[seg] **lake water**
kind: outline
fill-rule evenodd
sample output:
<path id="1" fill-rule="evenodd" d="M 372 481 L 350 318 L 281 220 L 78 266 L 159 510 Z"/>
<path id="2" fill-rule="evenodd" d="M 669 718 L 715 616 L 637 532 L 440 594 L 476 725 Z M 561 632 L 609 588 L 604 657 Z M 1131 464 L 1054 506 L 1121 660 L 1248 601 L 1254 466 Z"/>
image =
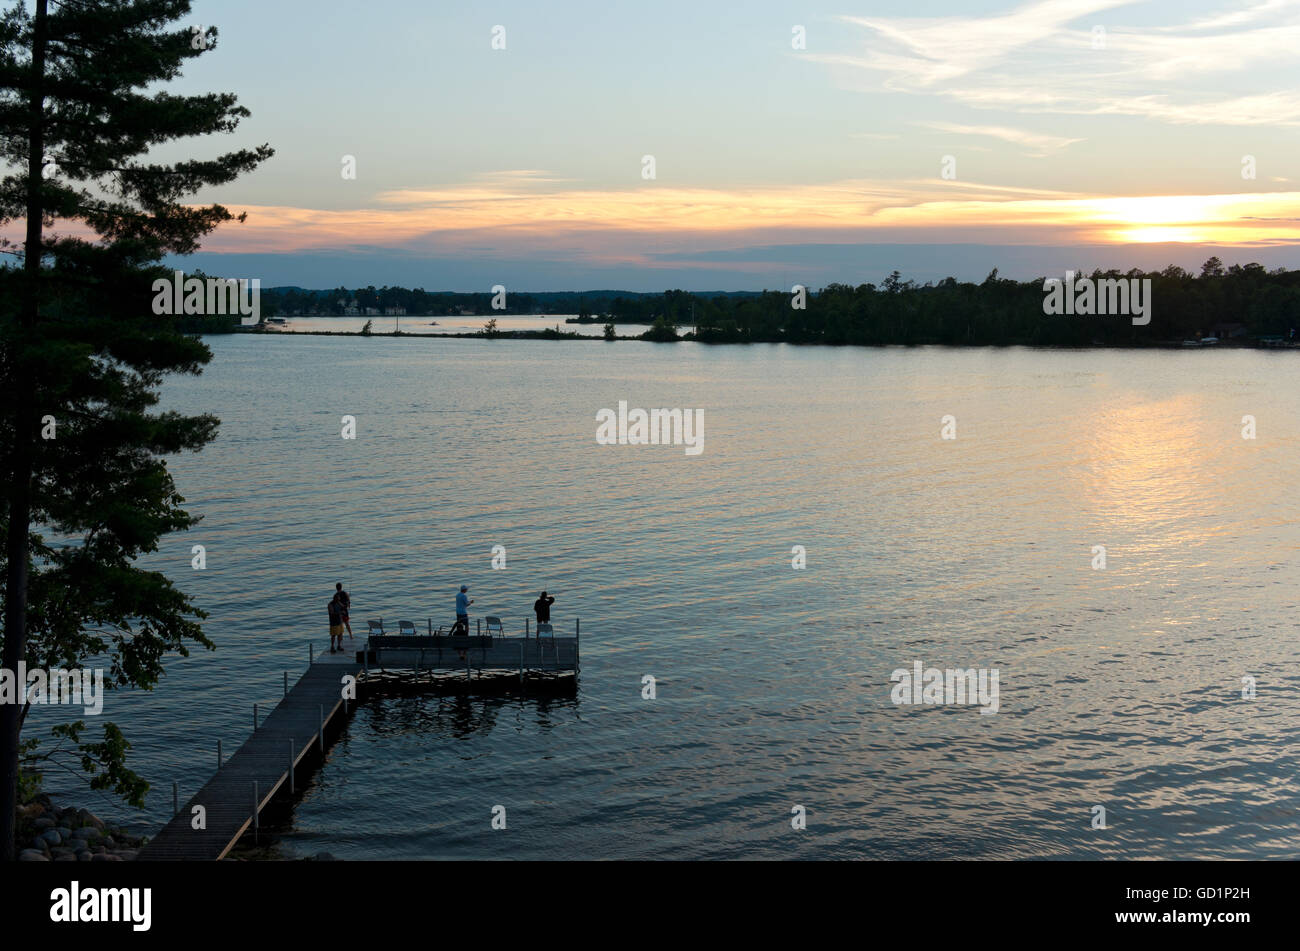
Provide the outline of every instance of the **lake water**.
<path id="1" fill-rule="evenodd" d="M 165 405 L 222 418 L 218 442 L 173 464 L 181 492 L 205 520 L 191 533 L 168 538 L 152 561 L 198 597 L 219 650 L 175 660 L 157 691 L 111 694 L 105 714 L 128 730 L 136 766 L 156 785 L 144 814 L 114 808 L 51 773 L 52 789 L 152 832 L 170 813 L 173 779 L 186 799 L 211 775 L 218 737 L 229 754 L 249 735 L 253 702 L 270 706 L 325 634 L 325 603 L 338 579 L 352 592 L 354 627 L 369 617 L 451 620 L 456 586 L 470 584 L 474 617 L 497 613 L 516 631 L 543 587 L 554 593 L 557 631 L 582 618 L 582 675 L 576 696 L 559 699 L 406 695 L 365 703 L 330 752 L 278 846 L 287 857 L 327 850 L 342 858 L 1096 858 L 1295 857 L 1300 848 L 1297 598 L 1300 390 L 1294 353 L 800 348 L 780 345 L 728 346 L 228 336 L 208 338 L 216 357 L 202 377 L 168 383 Z M 923 665 L 999 671 L 1000 712 L 984 716 L 976 706 L 899 706 L 891 702 L 891 671 Z M 596 412 L 628 405 L 704 409 L 704 448 L 596 445 Z M 189 568 L 194 543 L 207 546 L 207 570 Z M 340 439 L 341 416 L 356 416 L 357 439 Z M 493 806 L 507 807 L 508 829 L 491 830 Z M 792 806 L 806 808 L 807 830 L 791 830 Z M 492 546 L 506 547 L 507 569 L 491 569 Z M 943 416 L 955 416 L 956 439 L 941 439 Z M 1242 438 L 1244 415 L 1255 416 L 1258 439 Z M 657 698 L 642 699 L 644 675 L 657 678 Z M 1095 805 L 1106 808 L 1107 829 L 1091 828 Z M 793 546 L 805 546 L 806 569 L 792 569 Z M 1092 568 L 1096 545 L 1106 546 L 1106 569 Z M 1259 693 L 1242 699 L 1247 675 Z"/>

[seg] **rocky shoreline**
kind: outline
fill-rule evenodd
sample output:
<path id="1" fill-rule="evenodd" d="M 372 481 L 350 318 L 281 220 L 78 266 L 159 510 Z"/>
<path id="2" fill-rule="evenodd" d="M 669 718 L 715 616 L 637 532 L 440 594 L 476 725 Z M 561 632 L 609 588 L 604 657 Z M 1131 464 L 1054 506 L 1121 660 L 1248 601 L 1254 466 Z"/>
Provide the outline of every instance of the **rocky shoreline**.
<path id="1" fill-rule="evenodd" d="M 18 861 L 82 861 L 117 862 L 134 860 L 146 838 L 132 835 L 122 828 L 108 825 L 85 808 L 55 806 L 48 796 L 41 794 L 34 801 L 18 807 L 17 840 L 19 847 Z"/>

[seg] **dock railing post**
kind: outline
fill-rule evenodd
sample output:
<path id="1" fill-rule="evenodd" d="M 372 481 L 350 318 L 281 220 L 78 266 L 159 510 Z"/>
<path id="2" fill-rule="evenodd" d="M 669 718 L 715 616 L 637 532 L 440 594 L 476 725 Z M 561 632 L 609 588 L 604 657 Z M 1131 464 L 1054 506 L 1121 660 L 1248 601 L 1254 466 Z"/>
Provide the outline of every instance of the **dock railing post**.
<path id="1" fill-rule="evenodd" d="M 294 764 L 294 745 L 293 740 L 291 737 L 288 741 L 289 756 L 288 761 L 288 774 L 289 778 L 291 795 L 295 793 Z"/>
<path id="2" fill-rule="evenodd" d="M 482 622 L 481 618 L 476 619 L 476 625 L 477 635 L 480 636 L 482 635 Z"/>
<path id="3" fill-rule="evenodd" d="M 173 814 L 175 815 L 179 813 L 178 784 L 177 782 L 173 781 Z"/>
<path id="4" fill-rule="evenodd" d="M 258 705 L 255 703 L 253 706 L 253 727 L 255 733 L 258 728 Z"/>
<path id="5" fill-rule="evenodd" d="M 427 625 L 427 632 L 428 636 L 432 636 L 431 623 L 431 617 L 427 617 L 426 621 Z"/>
<path id="6" fill-rule="evenodd" d="M 519 646 L 519 682 L 522 687 L 524 680 L 524 644 L 522 641 Z"/>
<path id="7" fill-rule="evenodd" d="M 287 670 L 283 674 L 283 696 L 287 697 L 288 692 L 287 679 Z"/>
<path id="8" fill-rule="evenodd" d="M 575 618 L 575 676 L 580 669 L 580 619 Z"/>
<path id="9" fill-rule="evenodd" d="M 314 643 L 309 641 L 309 665 L 314 663 Z"/>
<path id="10" fill-rule="evenodd" d="M 259 813 L 259 799 L 258 780 L 252 780 L 253 790 L 253 822 L 255 833 L 255 842 L 260 828 Z"/>
<path id="11" fill-rule="evenodd" d="M 530 620 L 526 618 L 525 625 L 525 640 L 531 636 L 530 631 Z"/>
<path id="12" fill-rule="evenodd" d="M 319 721 L 319 749 L 323 756 L 324 751 L 323 726 L 324 721 L 323 712 L 323 705 L 318 705 Z"/>
<path id="13" fill-rule="evenodd" d="M 222 767 L 223 763 L 222 748 L 222 743 L 221 739 L 217 739 L 217 767 L 219 771 Z"/>

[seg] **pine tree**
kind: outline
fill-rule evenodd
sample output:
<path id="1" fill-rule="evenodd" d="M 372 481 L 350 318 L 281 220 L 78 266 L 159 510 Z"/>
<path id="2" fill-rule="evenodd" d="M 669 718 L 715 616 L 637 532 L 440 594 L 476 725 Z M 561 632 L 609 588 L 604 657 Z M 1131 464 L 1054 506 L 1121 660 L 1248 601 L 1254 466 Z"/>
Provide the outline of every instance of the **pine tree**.
<path id="1" fill-rule="evenodd" d="M 164 465 L 167 454 L 198 450 L 215 436 L 217 419 L 156 411 L 158 385 L 168 373 L 199 373 L 211 354 L 199 339 L 180 333 L 173 318 L 152 314 L 152 281 L 168 274 L 159 263 L 165 254 L 193 254 L 204 235 L 236 216 L 220 205 L 192 206 L 181 202 L 203 188 L 230 182 L 274 154 L 265 146 L 169 164 L 150 160 L 151 149 L 176 139 L 231 132 L 248 113 L 230 93 L 178 96 L 157 87 L 177 77 L 184 62 L 216 48 L 217 30 L 180 23 L 191 12 L 189 0 L 37 0 L 15 3 L 0 17 L 0 159 L 11 172 L 0 183 L 0 224 L 25 219 L 25 241 L 4 249 L 17 263 L 0 271 L 0 477 L 6 481 L 0 528 L 3 538 L 3 667 L 78 666 L 89 657 L 106 656 L 112 685 L 151 688 L 163 673 L 163 656 L 195 644 L 212 648 L 199 623 L 205 614 L 163 575 L 136 567 L 136 557 L 155 550 L 161 536 L 195 524 Z M 65 730 L 93 784 L 141 804 L 147 785 L 125 766 L 126 740 L 112 723 L 104 724 L 102 742 L 81 741 L 79 723 Z M 0 704 L 0 838 L 6 859 L 14 858 L 15 813 L 24 704 Z"/>

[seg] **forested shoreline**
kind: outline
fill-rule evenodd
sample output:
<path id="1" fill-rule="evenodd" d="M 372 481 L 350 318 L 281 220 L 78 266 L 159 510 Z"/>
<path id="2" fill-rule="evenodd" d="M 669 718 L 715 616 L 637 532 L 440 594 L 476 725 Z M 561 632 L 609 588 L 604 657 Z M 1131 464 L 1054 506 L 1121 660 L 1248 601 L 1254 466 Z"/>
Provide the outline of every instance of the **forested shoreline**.
<path id="1" fill-rule="evenodd" d="M 376 295 L 341 288 L 330 291 L 273 288 L 262 292 L 265 316 L 327 315 L 339 312 L 351 301 L 374 301 L 376 307 L 401 308 L 408 316 L 574 314 L 580 322 L 653 325 L 641 338 L 662 341 L 685 340 L 720 343 L 773 342 L 838 345 L 961 345 L 1146 346 L 1214 339 L 1229 343 L 1286 345 L 1300 322 L 1300 270 L 1267 270 L 1257 263 L 1225 267 L 1214 257 L 1196 275 L 1174 265 L 1157 272 L 1094 271 L 1079 278 L 1150 281 L 1151 323 L 1138 326 L 1125 313 L 1093 316 L 1044 314 L 1044 277 L 1023 282 L 999 277 L 996 269 L 980 283 L 947 280 L 917 284 L 894 272 L 878 284 L 830 284 L 819 289 L 705 294 L 672 289 L 659 294 L 606 291 L 507 294 L 504 308 L 493 309 L 493 294 L 428 293 L 397 288 L 372 289 Z"/>

